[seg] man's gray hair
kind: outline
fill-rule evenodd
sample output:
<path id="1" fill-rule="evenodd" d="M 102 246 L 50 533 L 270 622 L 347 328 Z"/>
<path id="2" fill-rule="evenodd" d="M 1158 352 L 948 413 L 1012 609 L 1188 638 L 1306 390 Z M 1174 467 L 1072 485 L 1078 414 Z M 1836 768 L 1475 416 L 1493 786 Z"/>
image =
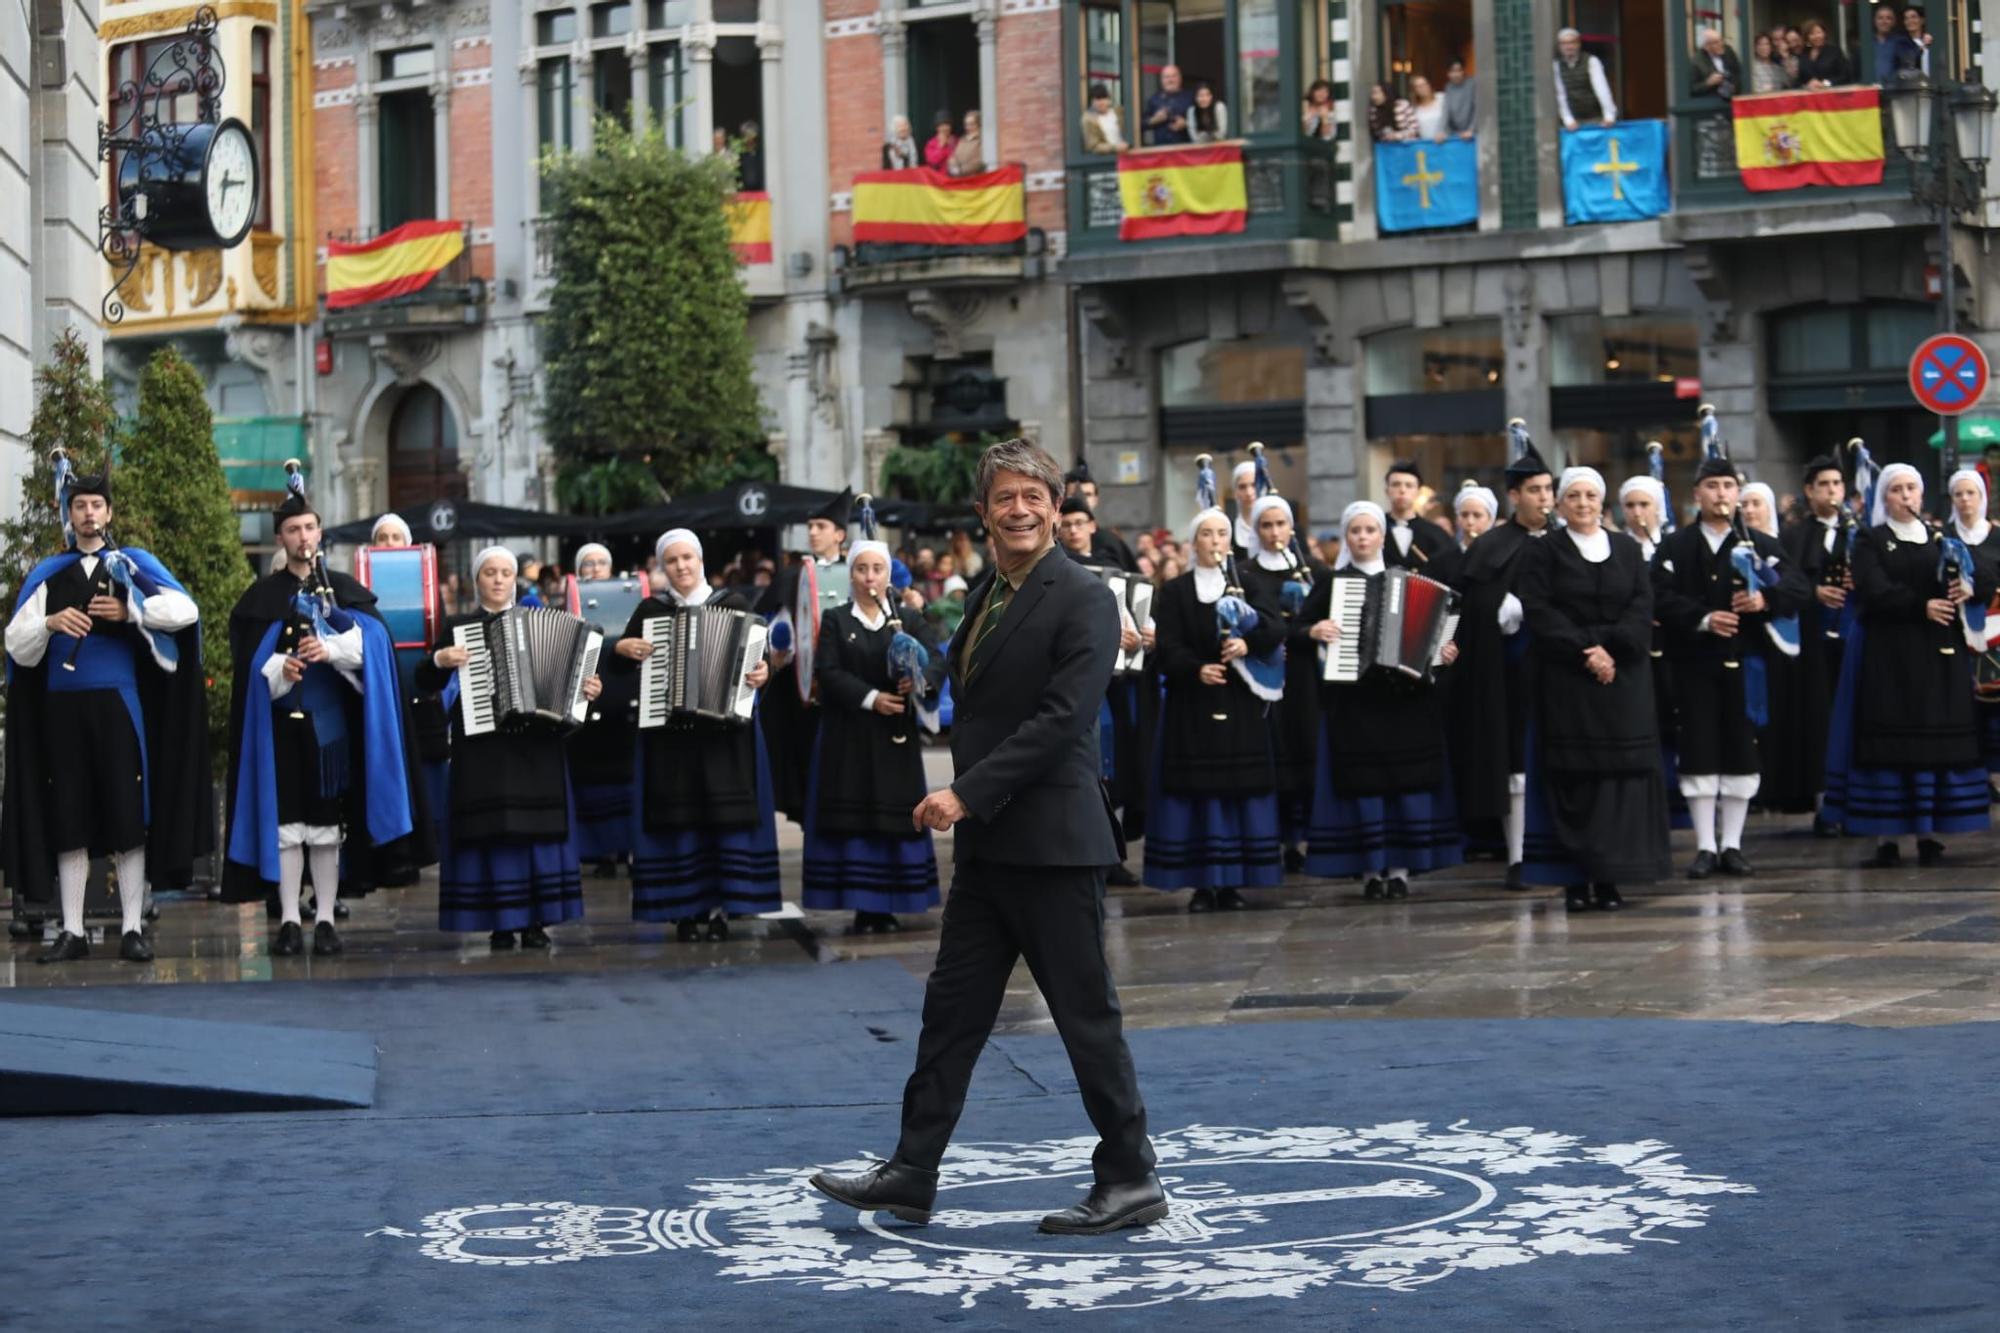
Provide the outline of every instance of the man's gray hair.
<path id="1" fill-rule="evenodd" d="M 1708 40 L 1712 37 L 1721 37 L 1719 29 L 1712 27 L 1701 27 L 1696 34 L 1696 44 L 1698 49 L 1704 49 Z"/>
<path id="2" fill-rule="evenodd" d="M 1559 30 L 1555 38 L 1558 42 L 1568 39 L 1581 40 L 1581 34 L 1576 28 L 1566 27 Z"/>
<path id="3" fill-rule="evenodd" d="M 976 478 L 978 497 L 985 504 L 995 478 L 1002 471 L 1012 472 L 1040 481 L 1047 487 L 1053 504 L 1061 504 L 1064 481 L 1061 468 L 1046 451 L 1026 439 L 1017 437 L 995 443 L 985 450 L 979 461 Z"/>

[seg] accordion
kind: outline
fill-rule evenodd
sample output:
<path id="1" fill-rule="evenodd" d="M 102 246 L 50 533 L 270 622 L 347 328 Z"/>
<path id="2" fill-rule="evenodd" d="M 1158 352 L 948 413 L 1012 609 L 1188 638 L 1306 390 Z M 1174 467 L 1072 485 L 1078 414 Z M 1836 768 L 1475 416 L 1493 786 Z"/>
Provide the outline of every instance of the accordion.
<path id="1" fill-rule="evenodd" d="M 1390 568 L 1379 579 L 1342 577 L 1331 579 L 1331 614 L 1343 632 L 1326 650 L 1323 680 L 1335 683 L 1354 683 L 1373 673 L 1389 673 L 1428 683 L 1458 625 L 1458 595 L 1444 584 L 1400 568 Z"/>
<path id="2" fill-rule="evenodd" d="M 464 735 L 476 736 L 507 727 L 550 725 L 565 733 L 583 725 L 588 710 L 583 686 L 596 672 L 603 636 L 592 624 L 556 609 L 514 607 L 486 622 L 460 625 L 453 630 L 454 643 L 469 654 L 459 676 Z"/>
<path id="3" fill-rule="evenodd" d="M 722 607 L 680 607 L 666 615 L 649 618 L 642 626 L 642 636 L 654 649 L 641 665 L 638 726 L 642 729 L 660 728 L 671 723 L 700 719 L 735 724 L 749 724 L 754 714 L 756 692 L 743 679 L 765 654 L 768 632 L 765 622 L 753 613 Z"/>
<path id="4" fill-rule="evenodd" d="M 1142 632 L 1150 619 L 1154 590 L 1153 585 L 1140 576 L 1118 568 L 1098 568 L 1096 572 L 1114 594 L 1119 607 L 1121 630 L 1127 627 Z M 1130 675 L 1142 672 L 1145 666 L 1146 652 L 1143 646 L 1129 653 L 1119 650 L 1113 672 L 1119 675 Z"/>

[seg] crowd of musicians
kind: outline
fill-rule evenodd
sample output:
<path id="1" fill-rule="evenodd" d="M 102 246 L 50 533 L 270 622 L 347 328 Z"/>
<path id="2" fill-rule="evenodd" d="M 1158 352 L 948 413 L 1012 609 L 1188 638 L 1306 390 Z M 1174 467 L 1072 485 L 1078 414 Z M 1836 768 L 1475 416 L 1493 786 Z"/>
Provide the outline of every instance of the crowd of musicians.
<path id="1" fill-rule="evenodd" d="M 1366 899 L 1403 899 L 1418 878 L 1484 854 L 1505 863 L 1507 887 L 1560 886 L 1569 911 L 1618 908 L 1621 886 L 1668 877 L 1670 828 L 1693 828 L 1692 879 L 1750 876 L 1742 838 L 1751 807 L 1813 815 L 1816 833 L 1870 838 L 1869 866 L 1896 865 L 1906 836 L 1926 866 L 1944 856 L 1944 835 L 1985 828 L 2000 748 L 2000 706 L 1984 707 L 2000 552 L 1980 471 L 1952 475 L 1944 517 L 1927 515 L 1921 475 L 1901 463 L 1877 471 L 1862 447 L 1809 462 L 1800 480 L 1811 515 L 1780 535 L 1771 486 L 1742 478 L 1710 416 L 1685 522 L 1655 471 L 1611 485 L 1590 466 L 1551 470 L 1515 422 L 1503 496 L 1469 482 L 1452 494 L 1456 536 L 1417 514 L 1425 479 L 1405 461 L 1338 517 L 1336 562 L 1314 558 L 1256 451 L 1231 474 L 1235 513 L 1223 509 L 1205 456 L 1185 571 L 1154 588 L 1120 538 L 1097 524 L 1087 473 L 1073 473 L 1055 539 L 1119 594 L 1120 667 L 1098 709 L 1106 797 L 1144 851 L 1140 872 L 1110 866 L 1111 882 L 1190 891 L 1189 911 L 1235 910 L 1292 871 L 1358 882 Z M 577 634 L 566 695 L 553 710 L 495 725 L 490 645 L 524 633 L 517 557 L 495 546 L 472 560 L 476 609 L 442 618 L 417 651 L 393 638 L 369 583 L 326 568 L 319 521 L 297 469 L 274 521 L 281 560 L 240 599 L 226 627 L 234 671 L 220 897 L 268 905 L 276 954 L 338 954 L 342 898 L 411 883 L 436 864 L 442 929 L 487 934 L 494 949 L 547 947 L 550 929 L 582 916 L 584 867 L 623 868 L 635 920 L 673 923 L 678 940 L 726 938 L 731 919 L 781 910 L 776 818 L 803 827 L 803 906 L 851 914 L 854 932 L 888 932 L 940 901 L 936 853 L 911 813 L 927 793 L 923 742 L 948 710 L 951 660 L 1008 633 L 1006 584 L 976 581 L 950 641 L 895 592 L 909 575 L 845 493 L 807 523 L 809 551 L 752 600 L 712 586 L 697 533 L 667 531 L 623 621 Z M 109 480 L 75 476 L 58 460 L 66 545 L 25 580 L 5 633 L 10 684 L 0 868 L 25 899 L 52 904 L 61 925 L 42 962 L 87 957 L 84 891 L 91 858 L 114 858 L 122 906 L 120 957 L 146 960 L 145 887 L 185 888 L 213 839 L 198 609 L 172 573 L 146 552 L 115 545 Z M 665 701 L 672 671 L 698 629 L 731 663 L 720 699 Z M 615 582 L 610 551 L 593 543 L 575 554 L 584 584 Z M 408 527 L 384 515 L 370 550 L 411 549 Z M 1398 638 L 1423 619 L 1415 656 Z"/>

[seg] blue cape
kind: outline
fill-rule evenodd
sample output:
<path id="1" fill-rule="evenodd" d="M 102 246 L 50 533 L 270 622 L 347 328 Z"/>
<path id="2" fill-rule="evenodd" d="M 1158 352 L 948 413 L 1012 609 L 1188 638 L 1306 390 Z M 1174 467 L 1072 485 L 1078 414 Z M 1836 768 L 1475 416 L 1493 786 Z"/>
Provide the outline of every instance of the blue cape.
<path id="1" fill-rule="evenodd" d="M 411 800 L 406 774 L 399 674 L 393 644 L 385 624 L 369 614 L 352 614 L 363 635 L 363 681 L 379 686 L 362 690 L 361 760 L 366 772 L 366 826 L 370 842 L 379 846 L 412 833 Z M 279 825 L 271 699 L 258 680 L 245 688 L 236 805 L 231 815 L 228 860 L 255 869 L 263 880 L 279 879 L 277 835 Z M 274 650 L 282 621 L 270 623 L 250 661 L 250 671 L 259 677 Z"/>

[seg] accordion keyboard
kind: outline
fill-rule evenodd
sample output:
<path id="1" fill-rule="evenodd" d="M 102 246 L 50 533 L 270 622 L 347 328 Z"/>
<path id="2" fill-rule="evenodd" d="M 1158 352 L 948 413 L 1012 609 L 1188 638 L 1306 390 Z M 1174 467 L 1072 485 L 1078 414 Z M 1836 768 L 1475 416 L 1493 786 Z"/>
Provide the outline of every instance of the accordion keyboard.
<path id="1" fill-rule="evenodd" d="M 495 677 L 495 661 L 482 625 L 476 622 L 457 626 L 453 632 L 454 644 L 467 652 L 467 660 L 460 670 L 459 688 L 463 733 L 468 736 L 486 735 L 497 729 L 499 718 L 499 698 Z"/>
<path id="2" fill-rule="evenodd" d="M 1334 683 L 1354 683 L 1360 679 L 1369 581 L 1361 578 L 1339 578 L 1332 581 L 1330 614 L 1340 628 L 1340 636 L 1327 646 L 1323 679 Z"/>

